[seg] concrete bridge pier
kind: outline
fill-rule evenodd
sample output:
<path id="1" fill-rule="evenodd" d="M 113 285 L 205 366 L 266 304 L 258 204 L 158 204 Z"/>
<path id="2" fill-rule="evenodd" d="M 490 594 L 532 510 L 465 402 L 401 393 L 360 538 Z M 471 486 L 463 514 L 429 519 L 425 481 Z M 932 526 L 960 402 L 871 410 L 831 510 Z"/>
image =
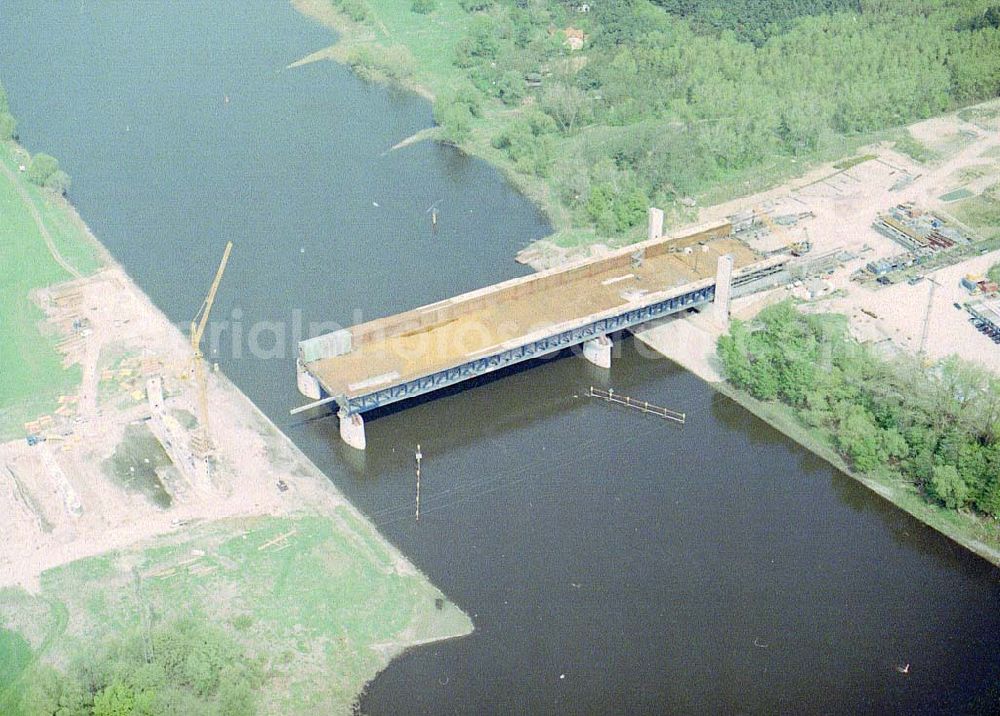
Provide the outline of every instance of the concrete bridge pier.
<path id="1" fill-rule="evenodd" d="M 348 445 L 358 450 L 364 450 L 366 447 L 366 441 L 364 423 L 360 414 L 348 414 L 341 410 L 338 414 L 341 439 Z"/>
<path id="2" fill-rule="evenodd" d="M 321 387 L 318 380 L 310 373 L 306 370 L 301 358 L 297 358 L 296 362 L 297 380 L 297 386 L 300 393 L 314 400 L 319 400 L 321 397 Z"/>
<path id="3" fill-rule="evenodd" d="M 663 236 L 664 212 L 660 209 L 653 207 L 649 207 L 647 215 L 647 240 L 654 240 Z"/>
<path id="4" fill-rule="evenodd" d="M 732 276 L 734 263 L 732 255 L 726 254 L 718 257 L 717 267 L 715 293 L 712 310 L 714 320 L 724 328 L 728 327 L 729 321 L 732 286 Z"/>
<path id="5" fill-rule="evenodd" d="M 583 343 L 583 355 L 588 361 L 601 368 L 610 369 L 611 365 L 611 360 L 612 342 L 609 336 L 604 335 L 595 339 L 587 341 Z"/>

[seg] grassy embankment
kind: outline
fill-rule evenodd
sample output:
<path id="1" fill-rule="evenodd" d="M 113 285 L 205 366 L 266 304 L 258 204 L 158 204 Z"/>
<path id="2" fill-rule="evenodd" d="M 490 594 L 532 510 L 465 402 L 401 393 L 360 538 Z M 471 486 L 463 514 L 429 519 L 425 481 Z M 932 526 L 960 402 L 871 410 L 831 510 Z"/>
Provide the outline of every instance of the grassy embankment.
<path id="1" fill-rule="evenodd" d="M 25 195 L 37 210 L 59 254 L 82 275 L 91 274 L 101 266 L 100 252 L 87 235 L 87 231 L 64 199 L 25 180 L 17 165 L 25 160 L 23 152 L 14 142 L 2 142 L 0 146 L 0 160 L 14 175 L 13 181 L 7 172 L 0 172 L 0 264 L 4 267 L 0 277 L 0 418 L 0 440 L 23 435 L 23 423 L 54 410 L 59 395 L 73 391 L 80 381 L 79 367 L 63 368 L 60 355 L 55 348 L 56 338 L 45 328 L 43 312 L 31 301 L 30 294 L 34 290 L 73 278 L 57 261 L 48 248 L 31 210 L 24 200 Z"/>
<path id="2" fill-rule="evenodd" d="M 342 506 L 333 517 L 259 518 L 202 525 L 187 532 L 183 539 L 162 538 L 141 548 L 85 559 L 45 572 L 38 596 L 10 588 L 0 592 L 0 714 L 18 714 L 15 705 L 36 660 L 62 667 L 143 626 L 143 614 L 156 625 L 191 616 L 203 619 L 223 629 L 253 658 L 263 661 L 265 681 L 258 694 L 259 713 L 303 714 L 348 712 L 361 689 L 406 644 L 466 634 L 472 629 L 469 619 L 420 574 L 396 571 L 396 556 L 370 525 L 357 519 L 352 511 Z"/>
<path id="3" fill-rule="evenodd" d="M 984 237 L 1000 236 L 1000 184 L 996 184 L 979 194 L 958 201 L 950 209 L 951 213 L 962 222 Z"/>

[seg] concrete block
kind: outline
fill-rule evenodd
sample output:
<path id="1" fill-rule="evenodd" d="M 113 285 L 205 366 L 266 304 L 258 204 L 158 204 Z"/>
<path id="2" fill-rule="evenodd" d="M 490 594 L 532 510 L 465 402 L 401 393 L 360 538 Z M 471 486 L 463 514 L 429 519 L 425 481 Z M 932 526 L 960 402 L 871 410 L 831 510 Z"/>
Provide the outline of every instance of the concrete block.
<path id="1" fill-rule="evenodd" d="M 647 240 L 659 239 L 663 234 L 664 212 L 658 208 L 650 207 L 648 211 Z"/>
<path id="2" fill-rule="evenodd" d="M 726 254 L 718 257 L 717 266 L 715 294 L 713 305 L 713 313 L 715 320 L 723 326 L 728 325 L 732 290 L 733 259 L 731 255 Z"/>
<path id="3" fill-rule="evenodd" d="M 326 358 L 333 357 L 349 353 L 352 349 L 352 337 L 349 329 L 343 329 L 299 342 L 299 354 L 303 362 L 307 363 Z"/>
<path id="4" fill-rule="evenodd" d="M 296 363 L 297 385 L 299 392 L 305 396 L 314 400 L 319 400 L 322 396 L 320 383 L 313 375 L 306 370 L 301 358 L 297 358 Z"/>

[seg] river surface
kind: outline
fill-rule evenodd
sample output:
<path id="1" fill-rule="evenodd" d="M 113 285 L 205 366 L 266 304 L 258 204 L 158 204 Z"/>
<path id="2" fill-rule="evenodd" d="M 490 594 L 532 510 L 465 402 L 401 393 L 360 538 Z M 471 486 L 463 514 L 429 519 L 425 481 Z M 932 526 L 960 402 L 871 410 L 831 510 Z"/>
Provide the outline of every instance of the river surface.
<path id="1" fill-rule="evenodd" d="M 517 249 L 548 232 L 543 217 L 486 165 L 428 142 L 387 153 L 388 147 L 431 123 L 430 105 L 415 96 L 363 83 L 332 62 L 285 70 L 289 63 L 332 42 L 328 32 L 295 13 L 285 1 L 127 2 L 0 0 L 0 72 L 28 149 L 53 153 L 73 178 L 72 199 L 93 230 L 169 318 L 185 325 L 199 306 L 227 238 L 236 244 L 213 315 L 222 331 L 214 355 L 225 371 L 438 586 L 472 616 L 477 631 L 470 637 L 411 650 L 374 680 L 362 704 L 371 713 L 917 713 L 991 712 L 1000 704 L 1000 571 L 908 517 L 665 360 L 653 360 L 622 341 L 607 376 L 577 357 L 563 357 L 368 421 L 368 451 L 363 457 L 340 445 L 335 418 L 294 420 L 287 410 L 303 401 L 295 389 L 293 339 L 319 320 L 350 325 L 524 273 L 511 259 Z M 689 413 L 683 429 L 577 396 L 597 383 Z M 422 520 L 413 521 L 413 448 L 423 446 Z M 439 208 L 438 230 L 431 229 L 429 207 Z"/>

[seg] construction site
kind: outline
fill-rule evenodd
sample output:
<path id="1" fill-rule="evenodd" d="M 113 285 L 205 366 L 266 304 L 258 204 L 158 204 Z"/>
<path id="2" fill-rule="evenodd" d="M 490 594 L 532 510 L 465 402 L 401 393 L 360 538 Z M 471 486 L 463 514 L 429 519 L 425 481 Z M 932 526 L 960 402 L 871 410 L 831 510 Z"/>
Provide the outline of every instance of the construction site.
<path id="1" fill-rule="evenodd" d="M 952 114 L 910 126 L 910 140 L 921 144 L 934 159 L 917 160 L 899 150 L 892 140 L 861 148 L 858 157 L 819 167 L 792 182 L 768 191 L 699 210 L 699 221 L 730 221 L 734 235 L 762 256 L 784 253 L 801 257 L 790 263 L 791 279 L 779 288 L 733 299 L 732 316 L 747 320 L 769 304 L 791 296 L 802 304 L 802 310 L 846 314 L 853 337 L 888 356 L 904 351 L 934 361 L 954 354 L 1000 374 L 1000 353 L 992 336 L 1000 322 L 994 315 L 986 272 L 1000 261 L 1000 225 L 996 192 L 1000 181 L 1000 108 L 996 102 L 979 107 L 967 118 Z M 710 382 L 722 380 L 714 344 L 723 329 L 700 314 L 654 321 L 633 332 L 640 339 Z M 528 257 L 541 261 L 555 248 L 534 247 Z"/>
<path id="2" fill-rule="evenodd" d="M 299 386 L 309 397 L 334 403 L 351 416 L 363 411 L 356 400 L 544 339 L 587 328 L 589 318 L 623 316 L 679 289 L 691 293 L 667 315 L 648 314 L 623 328 L 708 380 L 719 380 L 714 341 L 726 325 L 700 304 L 713 300 L 720 257 L 733 259 L 732 316 L 749 319 L 764 306 L 792 295 L 805 303 L 805 309 L 846 313 L 855 337 L 888 352 L 907 351 L 935 359 L 955 353 L 1000 373 L 1000 352 L 994 344 L 1000 316 L 983 277 L 999 259 L 990 227 L 973 227 L 960 220 L 962 202 L 977 200 L 1000 180 L 1000 141 L 995 113 L 977 124 L 951 115 L 916 125 L 909 131 L 941 152 L 938 160 L 925 166 L 884 143 L 844 168 L 821 167 L 784 187 L 699 211 L 704 226 L 664 235 L 651 210 L 648 242 L 612 251 L 598 246 L 580 261 L 553 269 L 309 341 L 301 347 Z M 117 266 L 37 291 L 32 298 L 45 312 L 48 330 L 55 334 L 64 366 L 80 366 L 80 389 L 60 396 L 56 409 L 26 421 L 22 438 L 0 445 L 0 468 L 8 478 L 0 510 L 16 528 L 0 553 L 0 565 L 11 581 L 29 584 L 47 567 L 169 530 L 187 521 L 250 512 L 272 512 L 339 499 L 325 479 L 302 480 L 303 472 L 320 473 L 305 464 L 283 436 L 200 354 L 200 340 L 225 268 L 228 247 L 202 308 L 187 337 L 175 330 Z M 903 280 L 877 281 L 902 248 L 913 260 Z M 578 335 L 586 358 L 600 358 L 606 349 L 598 335 Z M 770 278 L 741 291 L 741 272 L 760 270 Z M 866 270 L 873 280 L 850 280 Z M 955 201 L 958 187 L 971 196 Z"/>
<path id="3" fill-rule="evenodd" d="M 18 586 L 37 593 L 42 575 L 61 565 L 111 552 L 139 549 L 155 538 L 173 543 L 200 533 L 226 535 L 226 520 L 271 517 L 295 520 L 309 514 L 329 516 L 349 540 L 371 543 L 357 555 L 361 565 L 372 548 L 387 549 L 392 563 L 384 577 L 427 582 L 340 494 L 328 479 L 212 364 L 203 363 L 200 346 L 231 247 L 227 246 L 207 295 L 186 336 L 177 330 L 120 268 L 110 260 L 97 273 L 38 290 L 31 298 L 45 313 L 43 330 L 54 337 L 64 367 L 79 366 L 82 378 L 77 391 L 59 396 L 56 409 L 25 422 L 22 437 L 0 444 L 0 514 L 8 528 L 0 554 L 0 586 Z M 201 560 L 179 557 L 180 567 L 162 566 L 153 571 L 198 577 Z M 468 630 L 468 621 L 459 612 L 448 628 Z M 282 546 L 295 548 L 294 530 L 282 537 Z M 400 642 L 382 656 L 386 660 L 405 644 Z"/>
<path id="4" fill-rule="evenodd" d="M 200 384 L 190 346 L 116 266 L 89 277 L 41 290 L 35 299 L 46 311 L 48 322 L 65 336 L 57 343 L 65 366 L 80 365 L 84 379 L 77 394 L 60 396 L 57 410 L 25 423 L 25 438 L 0 445 L 0 461 L 8 479 L 0 501 L 12 527 L 0 558 L 0 571 L 18 583 L 30 585 L 45 568 L 175 528 L 183 523 L 260 510 L 266 512 L 287 510 L 273 479 L 256 485 L 249 464 L 271 454 L 282 454 L 284 465 L 277 474 L 292 485 L 301 481 L 290 474 L 297 461 L 259 413 L 250 422 L 236 422 L 230 416 L 247 413 L 242 396 L 219 375 L 207 375 Z M 250 445 L 249 450 L 232 450 L 229 445 Z"/>
<path id="5" fill-rule="evenodd" d="M 790 185 L 701 211 L 702 226 L 663 235 L 663 212 L 650 208 L 646 241 L 612 250 L 597 244 L 582 258 L 564 252 L 556 259 L 542 242 L 517 257 L 540 271 L 534 274 L 305 341 L 299 345 L 298 378 L 299 391 L 315 401 L 292 412 L 337 403 L 343 439 L 362 450 L 365 444 L 362 413 L 580 343 L 583 356 L 600 367 L 610 367 L 610 333 L 627 328 L 645 343 L 709 380 L 720 380 L 714 347 L 731 314 L 747 319 L 767 305 L 791 295 L 805 304 L 804 310 L 847 313 L 855 337 L 886 352 L 909 351 L 934 359 L 956 352 L 996 370 L 997 355 L 982 356 L 975 343 L 975 329 L 992 341 L 1000 332 L 985 305 L 978 311 L 959 299 L 971 280 L 951 273 L 984 270 L 995 260 L 1000 241 L 991 227 L 971 228 L 946 210 L 945 204 L 986 194 L 1000 181 L 999 144 L 995 113 L 976 124 L 951 115 L 911 127 L 914 139 L 933 138 L 941 158 L 929 167 L 895 150 L 893 143 L 864 148 L 865 154 L 817 169 Z M 701 304 L 717 298 L 725 281 L 726 308 L 704 313 Z M 967 307 L 971 315 L 942 312 L 941 306 Z M 965 340 L 954 337 L 963 331 L 972 331 Z M 980 279 L 975 290 L 991 288 Z M 731 263 L 723 272 L 722 257 Z"/>

